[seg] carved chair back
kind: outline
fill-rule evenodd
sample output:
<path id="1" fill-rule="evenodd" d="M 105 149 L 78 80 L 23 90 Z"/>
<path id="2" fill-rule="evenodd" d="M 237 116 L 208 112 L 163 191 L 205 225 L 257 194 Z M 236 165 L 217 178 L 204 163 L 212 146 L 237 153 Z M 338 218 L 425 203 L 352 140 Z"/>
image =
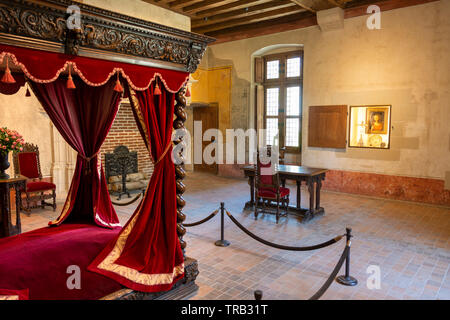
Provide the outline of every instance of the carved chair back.
<path id="1" fill-rule="evenodd" d="M 285 155 L 286 151 L 286 148 L 284 147 L 280 148 L 279 149 L 279 162 L 280 164 L 284 164 Z M 272 151 L 272 147 L 271 145 L 267 145 L 269 146 L 266 146 L 267 150 L 267 154 L 270 158 L 271 156 Z"/>
<path id="2" fill-rule="evenodd" d="M 24 176 L 30 179 L 42 179 L 42 175 L 40 163 L 39 150 L 38 146 L 30 143 L 25 143 L 23 147 L 23 151 L 18 152 L 13 154 L 14 171 L 16 175 L 19 174 Z"/>
<path id="3" fill-rule="evenodd" d="M 270 157 L 270 149 L 266 148 L 263 152 L 265 152 L 267 156 L 268 161 L 261 162 L 260 153 L 258 150 L 256 160 L 257 164 L 256 177 L 256 189 L 267 188 L 274 189 L 278 191 L 280 187 L 280 181 L 279 174 L 275 167 L 272 163 Z"/>

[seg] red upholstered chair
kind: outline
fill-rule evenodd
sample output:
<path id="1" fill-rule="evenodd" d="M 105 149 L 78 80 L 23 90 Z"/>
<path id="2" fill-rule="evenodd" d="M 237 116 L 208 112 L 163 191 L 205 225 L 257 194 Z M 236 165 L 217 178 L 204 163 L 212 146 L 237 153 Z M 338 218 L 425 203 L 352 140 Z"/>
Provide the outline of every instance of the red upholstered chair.
<path id="1" fill-rule="evenodd" d="M 22 205 L 22 209 L 29 211 L 33 208 L 49 206 L 53 207 L 54 212 L 56 209 L 56 185 L 43 179 L 41 171 L 39 155 L 39 150 L 37 146 L 32 144 L 26 143 L 23 148 L 23 151 L 13 154 L 14 169 L 15 173 L 27 177 L 26 188 L 23 192 L 26 196 L 26 206 Z M 51 204 L 44 201 L 48 199 L 53 199 L 53 203 Z M 21 201 L 23 198 L 21 194 Z"/>
<path id="2" fill-rule="evenodd" d="M 266 204 L 271 204 L 272 202 L 276 202 L 276 222 L 278 223 L 280 216 L 286 216 L 288 210 L 290 190 L 287 188 L 280 186 L 280 180 L 279 175 L 275 168 L 272 168 L 272 164 L 270 161 L 265 164 L 261 162 L 259 151 L 257 154 L 256 186 L 255 184 L 256 196 L 255 209 L 254 213 L 257 220 L 258 214 L 266 209 Z M 285 208 L 285 213 L 280 214 L 280 203 Z M 261 199 L 263 209 L 261 210 L 259 207 Z M 264 152 L 270 151 L 268 150 Z"/>
<path id="3" fill-rule="evenodd" d="M 279 164 L 285 164 L 285 158 L 286 148 L 284 147 L 280 148 L 279 149 Z M 269 145 L 265 148 L 267 148 L 267 154 L 270 158 L 271 154 L 271 146 Z"/>

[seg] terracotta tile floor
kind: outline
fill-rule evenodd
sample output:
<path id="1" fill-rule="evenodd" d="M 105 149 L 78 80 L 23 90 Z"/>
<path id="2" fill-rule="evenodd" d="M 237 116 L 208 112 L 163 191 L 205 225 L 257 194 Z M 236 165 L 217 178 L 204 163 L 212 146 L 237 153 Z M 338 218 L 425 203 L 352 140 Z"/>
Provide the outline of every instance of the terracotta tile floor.
<path id="1" fill-rule="evenodd" d="M 297 217 L 282 218 L 277 226 L 274 215 L 267 214 L 254 221 L 253 212 L 241 210 L 249 197 L 248 184 L 245 180 L 231 179 L 196 173 L 188 175 L 185 181 L 187 188 L 185 195 L 187 222 L 199 221 L 218 207 L 221 201 L 225 202 L 226 207 L 244 226 L 263 238 L 273 242 L 294 246 L 301 246 L 319 243 L 344 233 L 346 225 L 352 227 L 354 235 L 351 252 L 351 275 L 359 280 L 357 287 L 346 287 L 334 282 L 321 299 L 450 299 L 450 208 L 327 192 L 322 192 L 322 205 L 327 213 L 307 223 L 301 223 Z M 198 293 L 193 299 L 253 299 L 253 291 L 259 289 L 264 291 L 263 299 L 307 299 L 317 291 L 330 274 L 343 250 L 344 241 L 317 251 L 301 252 L 283 251 L 260 244 L 246 235 L 226 217 L 225 238 L 231 242 L 231 246 L 224 248 L 215 246 L 214 242 L 220 238 L 219 215 L 212 220 L 199 226 L 189 228 L 185 239 L 188 243 L 187 255 L 199 260 Z M 29 216 L 23 215 L 23 232 L 44 226 L 59 213 L 48 210 L 36 210 Z M 369 275 L 366 271 L 369 265 L 380 266 L 381 288 L 369 290 L 366 285 Z M 121 222 L 125 223 L 137 205 L 117 208 Z M 291 205 L 296 202 L 294 185 L 288 185 L 291 189 Z M 307 207 L 307 191 L 303 190 L 302 206 Z"/>

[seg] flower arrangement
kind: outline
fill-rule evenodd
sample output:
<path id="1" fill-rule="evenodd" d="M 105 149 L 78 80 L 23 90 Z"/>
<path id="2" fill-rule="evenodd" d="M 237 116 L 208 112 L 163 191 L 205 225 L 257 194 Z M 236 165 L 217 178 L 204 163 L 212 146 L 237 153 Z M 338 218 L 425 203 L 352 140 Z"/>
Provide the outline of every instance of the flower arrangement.
<path id="1" fill-rule="evenodd" d="M 23 147 L 24 141 L 22 137 L 17 131 L 11 130 L 5 127 L 1 128 L 0 129 L 0 153 L 4 155 L 11 151 L 15 152 L 22 151 Z"/>

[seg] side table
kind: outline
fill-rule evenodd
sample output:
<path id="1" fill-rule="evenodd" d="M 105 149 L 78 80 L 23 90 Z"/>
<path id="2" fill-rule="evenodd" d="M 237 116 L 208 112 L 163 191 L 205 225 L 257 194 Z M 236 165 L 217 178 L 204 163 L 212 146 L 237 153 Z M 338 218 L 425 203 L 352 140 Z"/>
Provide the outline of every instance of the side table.
<path id="1" fill-rule="evenodd" d="M 21 222 L 20 218 L 21 202 L 21 191 L 25 189 L 25 185 L 27 178 L 19 175 L 9 179 L 0 180 L 0 238 L 7 237 L 21 233 Z M 11 203 L 11 189 L 15 189 L 15 206 L 16 222 L 14 226 L 12 223 L 12 215 L 13 215 Z"/>

